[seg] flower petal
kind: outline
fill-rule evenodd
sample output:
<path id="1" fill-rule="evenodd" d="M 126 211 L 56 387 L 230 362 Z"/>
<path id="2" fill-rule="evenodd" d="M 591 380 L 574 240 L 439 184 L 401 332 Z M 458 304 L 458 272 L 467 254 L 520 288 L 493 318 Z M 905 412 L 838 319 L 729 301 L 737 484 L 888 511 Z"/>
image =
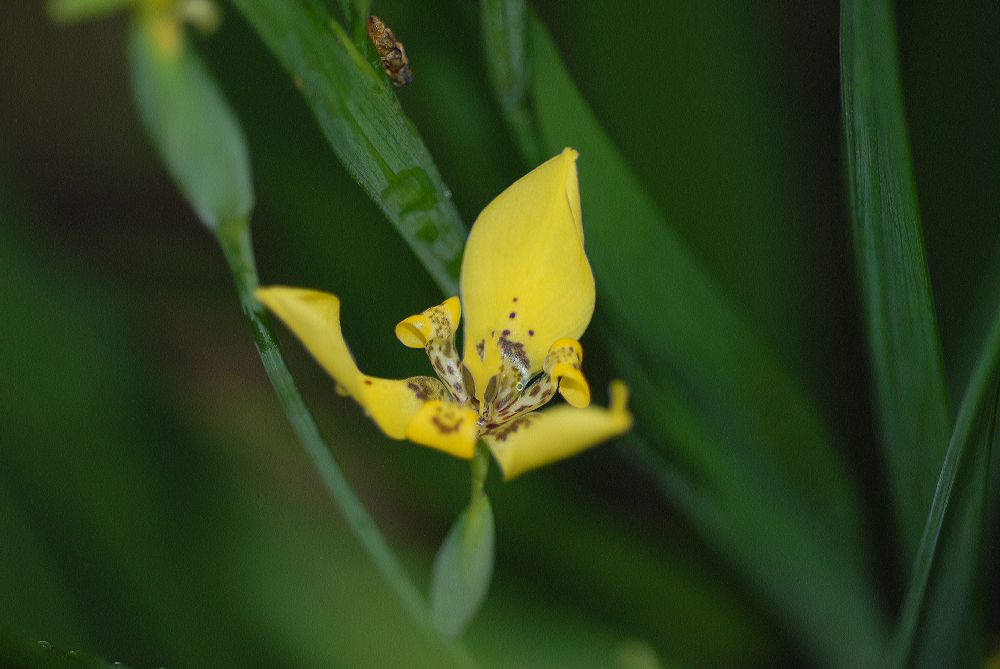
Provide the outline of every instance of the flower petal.
<path id="1" fill-rule="evenodd" d="M 384 379 L 364 376 L 361 383 L 358 396 L 355 398 L 380 429 L 388 436 L 394 439 L 407 439 L 407 428 L 411 421 L 427 403 L 441 400 L 449 396 L 446 389 L 438 379 L 431 377 L 413 377 L 402 380 Z"/>
<path id="2" fill-rule="evenodd" d="M 475 411 L 457 403 L 437 400 L 425 403 L 409 423 L 406 432 L 406 437 L 416 443 L 438 449 L 458 457 L 469 459 L 473 456 L 477 439 L 477 423 L 478 417 Z"/>
<path id="3" fill-rule="evenodd" d="M 395 329 L 396 336 L 404 345 L 413 348 L 424 348 L 431 342 L 437 340 L 443 341 L 453 338 L 461 317 L 461 305 L 458 297 L 451 297 L 439 305 L 430 308 L 417 315 L 411 316 L 398 323 Z"/>
<path id="4" fill-rule="evenodd" d="M 407 318 L 397 324 L 395 331 L 397 338 L 405 345 L 412 348 L 424 348 L 428 357 L 438 376 L 448 388 L 455 400 L 462 404 L 467 397 L 462 368 L 454 340 L 461 315 L 460 300 L 456 297 L 451 297 L 441 304 L 430 308 L 421 313 Z"/>
<path id="5" fill-rule="evenodd" d="M 317 361 L 347 393 L 357 399 L 363 375 L 358 368 L 344 340 L 340 323 L 340 303 L 337 297 L 329 293 L 308 289 L 279 286 L 258 288 L 255 292 L 255 297 L 281 319 L 285 324 L 300 340 Z"/>
<path id="6" fill-rule="evenodd" d="M 610 404 L 608 408 L 593 407 L 579 409 L 564 405 L 545 411 L 527 414 L 502 425 L 484 438 L 508 481 L 525 472 L 574 455 L 629 430 L 634 419 L 626 407 L 628 391 L 624 383 L 617 381 L 610 385 Z"/>
<path id="7" fill-rule="evenodd" d="M 579 338 L 589 324 L 594 308 L 595 290 L 592 272 L 584 251 L 575 152 L 568 148 L 510 186 L 483 210 L 473 227 L 466 246 L 461 273 L 461 295 L 466 318 L 465 361 L 475 381 L 480 401 L 489 378 L 498 372 L 500 361 L 494 353 L 497 349 L 517 367 L 524 367 L 528 377 L 538 371 L 551 344 L 562 337 Z"/>
<path id="8" fill-rule="evenodd" d="M 582 355 L 582 347 L 575 339 L 564 338 L 555 342 L 551 347 L 543 363 L 544 372 L 558 383 L 559 391 L 570 405 L 579 408 L 586 408 L 590 403 L 590 392 L 589 385 L 581 371 Z"/>
<path id="9" fill-rule="evenodd" d="M 469 426 L 462 425 L 458 433 L 435 439 L 423 426 L 445 398 L 450 397 L 443 383 L 434 377 L 416 377 L 400 380 L 385 379 L 364 375 L 358 368 L 344 340 L 340 324 L 338 298 L 331 294 L 309 289 L 282 287 L 259 288 L 254 295 L 276 314 L 302 342 L 306 348 L 347 394 L 351 395 L 386 435 L 394 439 L 408 439 L 466 458 L 471 458 L 476 436 L 472 436 L 472 447 L 466 446 L 468 428 L 475 431 L 475 413 Z M 437 421 L 447 427 L 448 412 Z M 410 437 L 410 429 L 413 422 L 416 438 Z"/>

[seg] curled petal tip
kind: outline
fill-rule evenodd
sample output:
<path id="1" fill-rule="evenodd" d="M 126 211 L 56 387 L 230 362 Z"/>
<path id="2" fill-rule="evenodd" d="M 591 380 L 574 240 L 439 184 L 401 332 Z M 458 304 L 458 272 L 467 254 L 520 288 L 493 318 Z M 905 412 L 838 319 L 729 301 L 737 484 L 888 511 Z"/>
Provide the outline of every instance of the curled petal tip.
<path id="1" fill-rule="evenodd" d="M 568 363 L 556 364 L 552 369 L 552 378 L 559 378 L 559 392 L 570 405 L 579 408 L 584 408 L 590 405 L 591 394 L 588 382 L 581 372 Z"/>
<path id="2" fill-rule="evenodd" d="M 423 348 L 431 341 L 435 339 L 448 339 L 454 334 L 461 317 L 461 305 L 458 297 L 451 297 L 439 305 L 430 308 L 421 313 L 407 318 L 397 324 L 395 329 L 395 333 L 400 342 L 409 348 Z"/>
<path id="3" fill-rule="evenodd" d="M 395 328 L 395 334 L 399 341 L 405 346 L 412 348 L 423 348 L 430 337 L 430 331 L 431 327 L 428 318 L 422 315 L 416 315 L 407 318 L 397 324 Z"/>

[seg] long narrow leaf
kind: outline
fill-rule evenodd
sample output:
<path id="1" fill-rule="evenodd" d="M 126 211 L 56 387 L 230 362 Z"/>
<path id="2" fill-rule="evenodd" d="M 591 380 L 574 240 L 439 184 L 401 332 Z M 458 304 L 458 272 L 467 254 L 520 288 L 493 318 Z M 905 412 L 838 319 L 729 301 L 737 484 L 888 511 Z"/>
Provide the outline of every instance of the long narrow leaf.
<path id="1" fill-rule="evenodd" d="M 339 23 L 317 15 L 300 0 L 233 0 L 235 4 L 301 88 L 323 132 L 342 163 L 382 209 L 444 292 L 456 295 L 458 270 L 466 231 L 449 193 L 415 128 L 405 116 L 383 73 L 372 68 Z"/>
<path id="2" fill-rule="evenodd" d="M 944 454 L 950 428 L 946 385 L 924 250 L 900 89 L 893 21 L 887 0 L 845 0 L 842 6 L 841 47 L 843 96 L 848 170 L 858 268 L 867 317 L 884 451 L 898 524 L 907 560 L 913 557 L 934 489 L 935 478 Z"/>
<path id="3" fill-rule="evenodd" d="M 642 434 L 634 434 L 625 441 L 624 454 L 657 485 L 662 494 L 679 507 L 718 552 L 734 562 L 753 592 L 793 628 L 798 643 L 823 666 L 848 667 L 875 667 L 887 636 L 887 625 L 878 607 L 878 599 L 864 573 L 841 553 L 840 537 L 823 531 L 819 520 L 797 513 L 796 500 L 786 497 L 778 487 L 762 492 L 759 482 L 741 475 L 739 462 L 722 458 L 713 462 L 717 479 L 699 482 L 664 457 L 661 433 L 697 440 L 718 452 L 725 448 L 701 427 L 685 396 L 643 372 L 646 366 L 624 346 L 614 352 L 619 366 L 630 370 L 637 415 L 649 417 L 640 425 Z"/>
<path id="4" fill-rule="evenodd" d="M 164 32 L 164 19 L 152 17 L 134 20 L 129 41 L 129 51 L 133 90 L 142 121 L 168 171 L 203 223 L 213 231 L 229 221 L 246 221 L 253 205 L 249 158 L 242 130 L 236 117 L 196 52 L 190 48 L 177 24 L 172 24 L 175 33 Z M 174 34 L 174 39 L 164 39 L 164 34 Z"/>
<path id="5" fill-rule="evenodd" d="M 487 67 L 493 89 L 502 109 L 505 122 L 522 156 L 529 165 L 540 164 L 546 157 L 541 147 L 533 116 L 529 108 L 528 91 L 531 77 L 529 63 L 527 29 L 528 12 L 524 0 L 482 0 L 481 27 Z"/>
<path id="6" fill-rule="evenodd" d="M 598 278 L 599 302 L 614 328 L 637 342 L 662 379 L 678 385 L 700 413 L 699 420 L 728 444 L 726 458 L 746 458 L 747 474 L 769 479 L 767 486 L 778 484 L 791 488 L 809 508 L 822 515 L 840 532 L 852 550 L 858 537 L 856 493 L 810 400 L 781 364 L 774 352 L 736 313 L 689 251 L 670 229 L 588 107 L 564 67 L 549 34 L 537 19 L 530 21 L 530 32 L 534 71 L 532 93 L 540 131 L 549 154 L 566 145 L 580 149 L 580 173 L 588 253 Z M 678 443 L 688 458 L 706 458 L 699 443 Z"/>
<path id="7" fill-rule="evenodd" d="M 136 22 L 132 37 L 133 82 L 143 118 L 159 152 L 183 194 L 206 225 L 214 232 L 229 264 L 265 370 L 299 440 L 313 460 L 318 474 L 357 538 L 417 624 L 435 638 L 427 606 L 331 454 L 289 372 L 264 317 L 264 309 L 252 296 L 259 283 L 250 240 L 248 219 L 252 203 L 249 160 L 241 129 L 213 80 L 192 51 L 181 42 L 157 42 L 156 24 L 141 20 Z M 444 639 L 442 643 L 456 666 L 473 666 L 473 661 L 459 644 Z"/>
<path id="8" fill-rule="evenodd" d="M 128 669 L 125 665 L 117 661 L 113 663 L 73 650 L 60 649 L 45 641 L 31 641 L 5 631 L 0 633 L 0 666 L 18 669 Z"/>
<path id="9" fill-rule="evenodd" d="M 924 620 L 940 614 L 932 609 L 940 599 L 929 586 L 933 571 L 938 569 L 949 549 L 941 544 L 955 543 L 965 552 L 975 548 L 960 543 L 969 540 L 969 534 L 959 530 L 943 536 L 946 521 L 960 524 L 972 522 L 964 518 L 969 509 L 982 505 L 977 495 L 964 489 L 961 498 L 952 499 L 960 473 L 969 467 L 969 461 L 988 468 L 990 458 L 981 454 L 990 447 L 992 435 L 988 429 L 984 438 L 978 441 L 976 452 L 969 455 L 969 450 L 986 418 L 986 412 L 996 410 L 989 402 L 994 396 L 989 390 L 996 381 L 1000 359 L 1000 309 L 997 309 L 987 341 L 979 357 L 961 405 L 940 473 L 922 537 L 891 649 L 890 666 L 904 668 L 912 654 L 919 626 Z M 966 611 L 964 604 L 953 604 L 946 609 L 953 613 Z M 971 469 L 967 480 L 973 484 L 980 476 Z M 948 577 L 954 582 L 961 582 L 960 575 Z M 928 655 L 942 652 L 935 650 L 924 650 Z"/>
<path id="10" fill-rule="evenodd" d="M 822 426 L 807 399 L 770 350 L 738 316 L 666 224 L 578 93 L 544 27 L 533 17 L 528 23 L 532 73 L 531 100 L 545 151 L 552 153 L 565 144 L 579 148 L 582 195 L 589 254 L 596 271 L 604 317 L 598 323 L 621 370 L 633 385 L 640 426 L 659 448 L 678 447 L 684 459 L 708 485 L 688 504 L 676 495 L 677 487 L 661 486 L 720 552 L 729 555 L 763 597 L 779 608 L 801 635 L 806 645 L 827 663 L 844 666 L 872 665 L 885 636 L 874 595 L 861 569 L 854 492 Z M 486 2 L 482 9 L 502 16 L 482 19 L 484 29 L 501 22 L 511 3 Z M 662 477 L 662 456 L 650 449 L 651 458 L 637 458 L 657 481 Z M 511 67 L 510 47 L 485 55 L 499 69 Z M 496 39 L 484 39 L 488 50 Z M 510 94 L 500 89 L 501 101 Z"/>
<path id="11" fill-rule="evenodd" d="M 941 533 L 939 553 L 934 561 L 923 613 L 913 651 L 911 666 L 920 669 L 933 669 L 946 666 L 981 666 L 979 606 L 976 584 L 982 549 L 989 475 L 996 420 L 996 392 L 993 400 L 987 407 L 989 416 L 983 416 L 972 442 L 974 446 L 959 471 L 951 504 L 953 510 L 947 516 Z"/>

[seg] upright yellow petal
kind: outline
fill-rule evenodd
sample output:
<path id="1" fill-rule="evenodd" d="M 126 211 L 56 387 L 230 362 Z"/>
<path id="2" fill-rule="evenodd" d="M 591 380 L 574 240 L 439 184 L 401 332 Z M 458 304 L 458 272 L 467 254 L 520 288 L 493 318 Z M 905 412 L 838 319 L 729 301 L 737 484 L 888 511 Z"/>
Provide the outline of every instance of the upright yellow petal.
<path id="1" fill-rule="evenodd" d="M 300 340 L 317 361 L 347 393 L 357 399 L 362 376 L 344 340 L 340 322 L 340 303 L 338 298 L 331 294 L 315 290 L 280 286 L 258 288 L 255 292 L 255 297 L 281 319 L 285 324 Z"/>
<path id="2" fill-rule="evenodd" d="M 550 346 L 560 338 L 578 339 L 589 323 L 594 309 L 595 292 L 593 275 L 584 251 L 575 151 L 568 148 L 510 186 L 482 211 L 470 232 L 461 269 L 461 294 L 465 317 L 465 361 L 475 381 L 477 397 L 481 399 L 490 377 L 499 371 L 501 355 L 526 376 L 537 373 Z"/>
<path id="3" fill-rule="evenodd" d="M 627 389 L 622 382 L 613 382 L 610 388 L 610 404 L 607 409 L 596 407 L 580 409 L 564 405 L 546 411 L 530 413 L 505 423 L 484 437 L 507 481 L 525 472 L 571 456 L 627 431 L 632 427 L 633 417 L 627 409 Z"/>

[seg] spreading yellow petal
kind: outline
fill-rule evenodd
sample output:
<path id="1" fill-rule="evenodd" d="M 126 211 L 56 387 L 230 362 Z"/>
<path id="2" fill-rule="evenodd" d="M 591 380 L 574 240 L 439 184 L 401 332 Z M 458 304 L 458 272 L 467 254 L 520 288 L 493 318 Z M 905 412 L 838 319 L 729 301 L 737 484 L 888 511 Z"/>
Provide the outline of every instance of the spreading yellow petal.
<path id="1" fill-rule="evenodd" d="M 465 317 L 465 361 L 475 381 L 477 397 L 481 400 L 489 379 L 499 371 L 502 357 L 526 378 L 540 370 L 543 359 L 552 343 L 564 337 L 578 339 L 589 323 L 594 309 L 595 292 L 593 275 L 584 251 L 575 151 L 567 149 L 510 186 L 482 211 L 470 232 L 461 269 L 461 293 Z"/>
<path id="2" fill-rule="evenodd" d="M 409 423 L 406 432 L 406 437 L 416 443 L 435 448 L 465 459 L 472 459 L 478 435 L 477 426 L 478 414 L 466 406 L 444 401 L 432 401 L 424 404 Z"/>
<path id="3" fill-rule="evenodd" d="M 365 376 L 362 380 L 357 401 L 386 435 L 394 439 L 404 439 L 407 435 L 407 429 L 411 421 L 426 403 L 440 400 L 447 397 L 447 392 L 440 381 L 432 377 L 414 377 L 402 380 L 392 380 Z"/>
<path id="4" fill-rule="evenodd" d="M 435 439 L 423 425 L 428 419 L 425 407 L 454 406 L 462 416 L 467 410 L 460 406 L 442 402 L 450 396 L 442 382 L 432 377 L 416 377 L 400 380 L 383 379 L 366 375 L 359 370 L 344 340 L 340 323 L 338 298 L 331 294 L 307 289 L 284 287 L 259 288 L 254 295 L 282 320 L 344 391 L 355 399 L 383 432 L 393 439 L 408 439 L 466 458 L 471 458 L 475 441 L 472 436 L 473 448 L 466 445 L 468 430 L 475 430 L 475 418 L 452 433 Z M 446 411 L 438 422 L 446 426 L 450 413 Z M 418 438 L 411 436 L 411 427 Z"/>
<path id="5" fill-rule="evenodd" d="M 570 456 L 629 430 L 633 420 L 627 408 L 627 390 L 623 382 L 612 383 L 609 408 L 590 407 L 591 393 L 582 368 L 582 348 L 577 340 L 589 324 L 594 309 L 595 293 L 593 274 L 585 254 L 575 152 L 568 148 L 503 191 L 479 216 L 468 238 L 461 271 L 461 302 L 457 296 L 397 323 L 396 336 L 407 347 L 424 348 L 439 377 L 415 377 L 396 381 L 365 375 L 359 370 L 342 336 L 339 299 L 321 291 L 284 287 L 260 288 L 255 295 L 288 325 L 344 393 L 352 396 L 385 434 L 395 439 L 405 439 L 464 458 L 473 458 L 477 438 L 485 439 L 508 480 L 533 469 Z M 466 317 L 464 358 L 460 360 L 454 339 L 464 308 Z M 559 391 L 569 405 L 535 413 Z"/>
<path id="6" fill-rule="evenodd" d="M 340 325 L 340 301 L 335 295 L 316 290 L 279 286 L 259 288 L 255 292 L 255 297 L 281 319 L 285 324 L 301 341 L 305 347 L 342 388 L 355 399 L 359 399 L 360 384 L 363 377 L 356 364 L 345 342 Z"/>
<path id="7" fill-rule="evenodd" d="M 596 407 L 579 409 L 564 405 L 546 411 L 530 413 L 503 424 L 485 438 L 507 481 L 525 472 L 574 455 L 629 430 L 634 420 L 627 408 L 627 388 L 622 382 L 612 382 L 610 389 L 610 404 L 607 409 Z"/>

